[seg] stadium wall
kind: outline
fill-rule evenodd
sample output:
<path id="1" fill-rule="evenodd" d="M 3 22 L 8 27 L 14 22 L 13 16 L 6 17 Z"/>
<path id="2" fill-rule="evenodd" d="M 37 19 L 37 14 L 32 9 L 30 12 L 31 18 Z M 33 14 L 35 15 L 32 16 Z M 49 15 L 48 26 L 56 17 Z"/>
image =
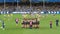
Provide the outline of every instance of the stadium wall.
<path id="1" fill-rule="evenodd" d="M 0 14 L 27 14 L 28 13 L 29 14 L 31 12 L 11 12 L 7 11 L 3 12 L 4 11 L 0 12 Z M 42 12 L 44 11 L 40 12 L 40 14 L 60 14 L 60 11 L 54 12 Z M 31 13 L 35 13 L 35 14 L 39 12 L 33 12 Z"/>

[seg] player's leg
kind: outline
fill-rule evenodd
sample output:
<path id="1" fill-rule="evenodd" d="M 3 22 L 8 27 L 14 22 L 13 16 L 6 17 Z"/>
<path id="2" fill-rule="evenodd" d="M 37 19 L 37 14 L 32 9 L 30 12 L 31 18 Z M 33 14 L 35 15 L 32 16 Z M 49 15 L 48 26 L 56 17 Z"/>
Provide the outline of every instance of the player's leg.
<path id="1" fill-rule="evenodd" d="M 16 22 L 16 27 L 18 27 L 18 22 Z"/>
<path id="2" fill-rule="evenodd" d="M 24 24 L 25 26 L 24 27 L 26 28 L 26 21 Z"/>
<path id="3" fill-rule="evenodd" d="M 37 24 L 36 22 L 35 25 L 35 29 L 37 25 Z"/>
<path id="4" fill-rule="evenodd" d="M 34 29 L 34 22 L 31 24 L 33 24 L 32 26 Z"/>
<path id="5" fill-rule="evenodd" d="M 30 29 L 32 29 L 32 23 L 30 21 L 30 25 L 29 23 L 30 26 Z"/>
<path id="6" fill-rule="evenodd" d="M 39 20 L 36 25 L 36 28 L 39 28 Z"/>
<path id="7" fill-rule="evenodd" d="M 2 29 L 5 30 L 5 25 L 2 25 Z"/>
<path id="8" fill-rule="evenodd" d="M 27 28 L 29 28 L 29 21 L 27 24 Z"/>
<path id="9" fill-rule="evenodd" d="M 52 24 L 50 24 L 50 28 L 52 28 Z"/>
<path id="10" fill-rule="evenodd" d="M 58 26 L 58 22 L 56 22 L 56 26 Z"/>

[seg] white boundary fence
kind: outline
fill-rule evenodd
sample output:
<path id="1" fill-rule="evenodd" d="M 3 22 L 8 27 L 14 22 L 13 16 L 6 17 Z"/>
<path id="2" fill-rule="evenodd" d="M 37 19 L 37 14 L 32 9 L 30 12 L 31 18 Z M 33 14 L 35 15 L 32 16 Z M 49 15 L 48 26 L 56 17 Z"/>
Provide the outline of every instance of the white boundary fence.
<path id="1" fill-rule="evenodd" d="M 12 14 L 10 13 L 15 14 L 27 14 L 28 13 L 29 15 L 30 12 L 13 12 L 5 11 L 1 11 L 0 14 Z M 46 13 L 42 11 L 42 12 L 39 13 L 41 14 L 60 14 L 60 11 L 54 12 L 50 12 Z M 36 12 L 32 12 L 32 13 L 36 14 L 34 13 L 38 13 L 37 11 Z"/>

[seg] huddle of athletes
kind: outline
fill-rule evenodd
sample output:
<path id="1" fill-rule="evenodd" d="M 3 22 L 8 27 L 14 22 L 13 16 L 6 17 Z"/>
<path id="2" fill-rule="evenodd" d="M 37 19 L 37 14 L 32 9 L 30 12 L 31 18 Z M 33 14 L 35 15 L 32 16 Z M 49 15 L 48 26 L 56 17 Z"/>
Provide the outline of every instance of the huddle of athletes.
<path id="1" fill-rule="evenodd" d="M 24 19 L 22 25 L 23 28 L 31 28 L 29 29 L 35 28 L 39 28 L 39 21 L 36 20 L 38 19 Z"/>

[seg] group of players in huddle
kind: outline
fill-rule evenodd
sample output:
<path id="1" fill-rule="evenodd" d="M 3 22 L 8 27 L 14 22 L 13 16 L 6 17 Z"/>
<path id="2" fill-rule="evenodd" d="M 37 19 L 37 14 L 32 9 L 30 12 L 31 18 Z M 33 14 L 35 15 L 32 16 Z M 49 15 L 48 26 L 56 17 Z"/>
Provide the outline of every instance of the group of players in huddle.
<path id="1" fill-rule="evenodd" d="M 39 28 L 39 20 L 38 22 L 37 18 L 29 19 L 24 18 L 23 20 L 22 27 L 25 28 L 32 28 L 30 29 L 35 28 Z"/>

